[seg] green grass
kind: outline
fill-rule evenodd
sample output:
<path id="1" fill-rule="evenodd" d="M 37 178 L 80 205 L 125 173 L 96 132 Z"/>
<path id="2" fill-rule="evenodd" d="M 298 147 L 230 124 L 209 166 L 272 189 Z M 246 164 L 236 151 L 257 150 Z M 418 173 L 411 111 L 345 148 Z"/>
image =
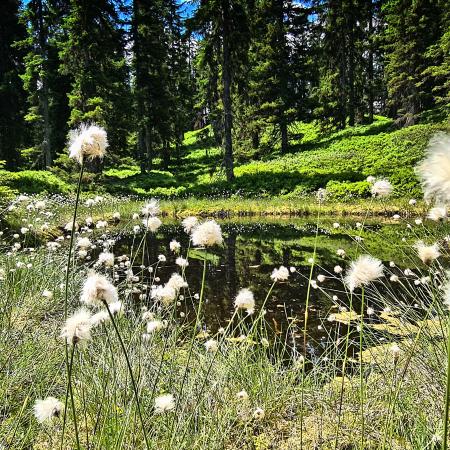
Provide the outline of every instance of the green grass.
<path id="1" fill-rule="evenodd" d="M 142 175 L 138 166 L 129 165 L 106 169 L 101 177 L 85 174 L 84 186 L 91 191 L 108 192 L 118 195 L 135 195 L 174 199 L 191 197 L 222 198 L 233 196 L 240 198 L 269 198 L 300 199 L 320 188 L 326 188 L 331 198 L 352 202 L 356 199 L 370 197 L 370 186 L 365 180 L 370 175 L 389 179 L 394 186 L 394 197 L 420 197 L 420 187 L 413 168 L 422 158 L 429 138 L 438 130 L 450 131 L 449 123 L 425 123 L 398 130 L 394 128 L 392 120 L 378 116 L 373 124 L 350 127 L 341 131 L 324 134 L 316 124 L 293 124 L 292 131 L 303 136 L 300 140 L 290 142 L 290 153 L 282 156 L 276 147 L 256 161 L 246 162 L 247 157 L 240 153 L 235 166 L 236 180 L 229 185 L 224 178 L 221 149 L 216 147 L 212 137 L 205 134 L 205 129 L 186 133 L 179 161 L 174 155 L 167 170 L 163 170 L 161 160 L 155 159 L 154 170 Z M 57 176 L 65 178 L 64 172 L 57 170 L 53 173 L 28 171 L 14 174 L 4 171 L 0 171 L 0 179 L 6 188 L 26 192 L 67 192 L 73 189 L 73 177 L 64 181 Z"/>

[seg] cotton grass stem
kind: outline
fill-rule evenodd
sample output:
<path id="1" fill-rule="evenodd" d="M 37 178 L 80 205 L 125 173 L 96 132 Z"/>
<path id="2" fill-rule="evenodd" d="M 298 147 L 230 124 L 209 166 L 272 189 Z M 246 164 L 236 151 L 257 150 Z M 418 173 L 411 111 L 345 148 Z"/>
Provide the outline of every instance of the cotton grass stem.
<path id="1" fill-rule="evenodd" d="M 131 381 L 136 401 L 137 410 L 145 440 L 146 448 L 150 450 L 150 447 L 144 422 L 142 414 L 138 391 L 133 372 L 128 355 L 128 353 L 116 323 L 113 315 L 110 310 L 106 301 L 103 302 L 107 310 L 120 344 L 124 355 L 130 376 Z"/>
<path id="2" fill-rule="evenodd" d="M 448 319 L 447 342 L 447 371 L 446 394 L 445 401 L 444 422 L 444 426 L 442 444 L 442 450 L 448 450 L 448 429 L 449 413 L 450 391 L 450 319 Z"/>
<path id="3" fill-rule="evenodd" d="M 197 309 L 196 318 L 190 343 L 189 348 L 187 360 L 185 367 L 181 384 L 179 391 L 176 398 L 176 403 L 172 421 L 170 434 L 172 435 L 175 424 L 175 422 L 180 404 L 185 383 L 186 383 L 188 374 L 190 361 L 192 356 L 193 349 L 197 332 L 197 327 L 199 322 L 201 310 L 203 302 L 204 290 L 206 275 L 206 267 L 207 261 L 205 257 L 203 263 L 202 279 L 200 295 L 198 308 Z"/>
<path id="4" fill-rule="evenodd" d="M 338 416 L 338 420 L 335 440 L 335 444 L 334 449 L 337 450 L 338 448 L 338 444 L 341 421 L 343 402 L 344 389 L 345 379 L 345 373 L 348 356 L 349 339 L 351 326 L 351 320 L 349 315 L 345 345 L 342 367 L 341 372 L 341 377 L 342 381 L 341 382 L 339 399 Z M 350 315 L 353 307 L 353 292 L 351 292 L 350 295 L 349 309 Z"/>
<path id="5" fill-rule="evenodd" d="M 81 165 L 77 187 L 75 204 L 70 237 L 68 256 L 65 279 L 64 311 L 64 320 L 67 320 L 68 310 L 69 280 L 73 247 L 77 214 L 81 189 L 82 180 L 84 169 L 84 165 L 82 162 Z M 68 389 L 71 399 L 72 410 L 74 418 L 76 435 L 78 446 L 79 447 L 78 436 L 76 422 L 76 415 L 75 411 L 71 381 L 71 372 L 73 355 L 75 344 L 73 347 L 71 361 L 69 365 L 69 359 L 68 342 L 66 337 L 65 342 L 65 354 L 66 370 L 68 382 Z M 66 407 L 64 408 L 63 419 L 63 424 L 61 442 L 61 448 L 63 448 L 65 427 L 67 411 L 67 397 L 66 400 Z"/>
<path id="6" fill-rule="evenodd" d="M 361 450 L 364 450 L 365 439 L 364 438 L 365 429 L 364 406 L 364 385 L 363 362 L 362 354 L 363 350 L 363 337 L 364 315 L 364 287 L 362 287 L 361 302 L 360 330 L 359 348 L 360 378 L 360 395 L 361 417 Z"/>

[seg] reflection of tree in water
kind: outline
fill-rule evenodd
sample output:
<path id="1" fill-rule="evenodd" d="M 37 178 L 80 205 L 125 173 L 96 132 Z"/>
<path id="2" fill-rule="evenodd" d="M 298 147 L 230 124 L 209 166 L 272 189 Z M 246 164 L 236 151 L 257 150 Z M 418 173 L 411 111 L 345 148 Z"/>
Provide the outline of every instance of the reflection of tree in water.
<path id="1" fill-rule="evenodd" d="M 236 295 L 238 287 L 239 279 L 238 274 L 236 268 L 236 238 L 237 234 L 234 230 L 229 232 L 229 233 L 225 240 L 226 250 L 225 248 L 226 256 L 226 267 L 225 269 L 228 298 L 233 300 Z"/>

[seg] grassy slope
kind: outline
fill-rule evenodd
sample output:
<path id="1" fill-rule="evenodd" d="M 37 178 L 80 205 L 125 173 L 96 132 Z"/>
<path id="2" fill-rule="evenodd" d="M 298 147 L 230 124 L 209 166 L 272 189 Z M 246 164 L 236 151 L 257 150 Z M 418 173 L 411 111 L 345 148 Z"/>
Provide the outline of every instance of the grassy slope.
<path id="1" fill-rule="evenodd" d="M 423 156 L 425 147 L 432 134 L 439 130 L 450 131 L 449 124 L 422 124 L 399 130 L 393 130 L 391 119 L 378 118 L 374 124 L 354 127 L 327 135 L 320 135 L 317 127 L 311 124 L 299 124 L 296 130 L 304 135 L 301 141 L 291 141 L 292 153 L 281 155 L 275 152 L 258 161 L 237 164 L 235 169 L 236 179 L 231 186 L 225 182 L 220 166 L 220 150 L 209 143 L 200 144 L 196 139 L 199 132 L 188 132 L 185 139 L 185 153 L 182 159 L 182 170 L 178 170 L 176 165 L 171 167 L 169 172 L 154 171 L 150 176 L 137 175 L 138 170 L 115 170 L 106 172 L 107 178 L 117 189 L 142 194 L 181 196 L 185 194 L 221 196 L 230 193 L 241 196 L 273 196 L 298 197 L 324 186 L 339 198 L 351 196 L 368 196 L 370 187 L 365 181 L 368 175 L 372 175 L 389 178 L 396 188 L 396 194 L 400 196 L 420 195 L 413 167 Z"/>
<path id="2" fill-rule="evenodd" d="M 277 149 L 255 161 L 245 163 L 245 155 L 238 153 L 239 160 L 235 168 L 236 179 L 231 185 L 226 183 L 221 165 L 221 150 L 214 146 L 212 138 L 199 140 L 200 130 L 186 133 L 182 154 L 179 163 L 174 158 L 167 170 L 163 170 L 161 160 L 155 160 L 155 170 L 141 176 L 138 166 L 123 166 L 106 170 L 103 177 L 90 185 L 91 177 L 87 178 L 83 189 L 101 190 L 117 194 L 132 194 L 170 198 L 184 198 L 188 196 L 215 198 L 231 196 L 239 200 L 245 197 L 272 198 L 276 196 L 295 201 L 320 188 L 326 188 L 336 199 L 345 200 L 370 196 L 369 185 L 365 180 L 370 175 L 389 178 L 395 187 L 395 194 L 400 197 L 421 196 L 413 167 L 422 158 L 429 138 L 438 130 L 450 131 L 449 123 L 421 124 L 398 130 L 394 130 L 392 121 L 379 116 L 373 124 L 354 127 L 330 134 L 320 134 L 319 128 L 312 124 L 297 124 L 295 132 L 304 135 L 300 141 L 291 141 L 291 153 L 282 156 Z M 0 183 L 24 192 L 67 192 L 74 188 L 50 173 L 27 171 L 15 174 L 0 170 Z"/>

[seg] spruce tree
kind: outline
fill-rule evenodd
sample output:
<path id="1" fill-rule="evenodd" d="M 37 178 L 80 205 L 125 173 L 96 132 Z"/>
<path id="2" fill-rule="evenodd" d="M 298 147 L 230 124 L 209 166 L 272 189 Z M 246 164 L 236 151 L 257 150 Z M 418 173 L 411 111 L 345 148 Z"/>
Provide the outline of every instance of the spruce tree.
<path id="1" fill-rule="evenodd" d="M 25 103 L 26 97 L 20 76 L 23 71 L 23 50 L 14 44 L 25 39 L 26 35 L 25 27 L 19 22 L 19 8 L 20 2 L 16 0 L 6 0 L 2 5 L 2 13 L 0 17 L 0 161 L 5 161 L 7 169 L 17 169 L 19 164 L 19 149 L 26 144 L 26 129 L 23 117 L 26 106 Z"/>
<path id="2" fill-rule="evenodd" d="M 37 152 L 37 159 L 32 163 L 32 167 L 47 167 L 51 166 L 57 149 L 62 150 L 67 129 L 66 122 L 68 118 L 67 95 L 69 88 L 67 77 L 60 74 L 58 70 L 60 63 L 57 45 L 58 38 L 61 34 L 62 17 L 67 11 L 67 5 L 65 1 L 55 0 L 32 0 L 27 5 L 22 14 L 22 21 L 27 27 L 28 34 L 27 38 L 18 44 L 28 51 L 24 59 L 25 65 L 25 71 L 22 77 L 25 89 L 28 95 L 28 104 L 29 108 L 25 118 L 32 128 L 33 147 Z"/>
<path id="3" fill-rule="evenodd" d="M 385 40 L 386 64 L 386 80 L 388 88 L 388 105 L 390 109 L 389 114 L 394 117 L 398 118 L 398 124 L 409 125 L 415 122 L 419 113 L 433 106 L 432 85 L 431 80 L 424 77 L 423 73 L 427 65 L 426 50 L 438 40 L 440 12 L 437 2 L 432 0 L 388 0 L 384 6 L 383 10 L 386 23 Z"/>
<path id="4" fill-rule="evenodd" d="M 109 158 L 116 158 L 123 154 L 126 149 L 126 140 L 129 129 L 129 110 L 130 106 L 129 97 L 128 69 L 126 64 L 124 46 L 124 31 L 120 26 L 118 12 L 113 2 L 109 0 L 99 0 L 94 2 L 89 0 L 69 0 L 70 6 L 68 15 L 64 18 L 63 27 L 66 38 L 60 43 L 61 73 L 69 76 L 71 80 L 71 88 L 68 95 L 70 110 L 69 126 L 73 127 L 82 122 L 87 122 L 91 121 L 106 127 L 110 145 Z M 97 171 L 99 167 L 95 166 L 90 169 Z"/>

